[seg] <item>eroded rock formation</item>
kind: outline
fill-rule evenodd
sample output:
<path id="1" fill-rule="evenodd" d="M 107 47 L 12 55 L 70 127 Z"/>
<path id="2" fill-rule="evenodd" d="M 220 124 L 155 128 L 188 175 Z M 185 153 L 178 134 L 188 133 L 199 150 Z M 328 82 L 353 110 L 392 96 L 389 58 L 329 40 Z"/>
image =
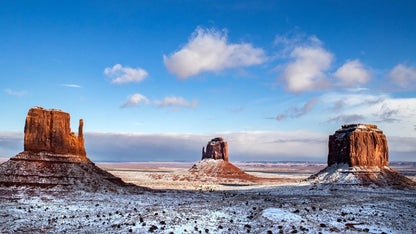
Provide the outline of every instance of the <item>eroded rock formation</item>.
<path id="1" fill-rule="evenodd" d="M 378 129 L 376 125 L 362 124 L 351 124 L 347 125 L 343 125 L 341 129 L 337 130 L 334 134 L 329 136 L 329 142 L 328 146 L 329 150 L 328 155 L 328 166 L 337 163 L 347 163 L 350 167 L 357 166 L 376 166 L 381 167 L 388 166 L 388 147 L 386 137 L 380 129 Z"/>
<path id="2" fill-rule="evenodd" d="M 245 172 L 228 161 L 228 145 L 226 141 L 221 137 L 217 137 L 210 140 L 206 147 L 206 153 L 205 151 L 205 147 L 202 148 L 202 159 L 197 163 L 189 170 L 190 174 L 190 177 L 194 177 L 192 180 L 212 181 L 214 177 L 214 181 L 220 181 L 224 182 L 235 181 L 244 181 L 248 183 L 258 180 L 258 178 Z"/>
<path id="3" fill-rule="evenodd" d="M 217 137 L 208 142 L 208 143 L 206 147 L 206 153 L 203 146 L 202 153 L 202 159 L 211 159 L 228 161 L 228 145 L 226 141 L 221 137 Z"/>
<path id="4" fill-rule="evenodd" d="M 70 115 L 60 110 L 48 110 L 40 107 L 36 107 L 29 110 L 26 120 L 24 144 L 24 151 L 11 158 L 6 162 L 0 165 L 0 186 L 7 186 L 62 187 L 68 189 L 92 191 L 124 191 L 127 187 L 134 190 L 139 187 L 132 186 L 125 183 L 119 178 L 98 167 L 86 157 L 83 134 L 83 121 L 80 120 L 78 133 L 77 137 L 70 129 Z"/>
<path id="5" fill-rule="evenodd" d="M 67 113 L 60 110 L 49 110 L 38 107 L 30 109 L 26 118 L 25 126 L 24 147 L 24 151 L 41 152 L 48 152 L 54 154 L 71 154 L 86 157 L 86 152 L 84 147 L 83 128 L 83 120 L 80 118 L 79 125 L 78 136 L 71 132 L 70 123 L 70 115 Z"/>
<path id="6" fill-rule="evenodd" d="M 388 147 L 386 137 L 383 133 L 376 125 L 364 124 L 351 124 L 344 125 L 332 135 L 329 136 L 328 149 L 328 166 L 318 173 L 311 176 L 307 180 L 315 185 L 320 184 L 328 184 L 332 186 L 344 185 L 352 185 L 389 187 L 401 189 L 406 188 L 415 187 L 416 183 L 410 179 L 402 175 L 388 166 Z"/>

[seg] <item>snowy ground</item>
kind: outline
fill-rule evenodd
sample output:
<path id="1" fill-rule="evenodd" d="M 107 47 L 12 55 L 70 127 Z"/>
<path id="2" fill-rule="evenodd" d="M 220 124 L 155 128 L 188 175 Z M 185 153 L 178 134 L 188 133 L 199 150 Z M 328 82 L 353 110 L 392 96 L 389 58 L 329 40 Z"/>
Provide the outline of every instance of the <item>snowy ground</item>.
<path id="1" fill-rule="evenodd" d="M 20 188 L 0 188 L 0 233 L 22 232 L 20 233 L 35 232 L 55 233 L 59 232 L 80 233 L 146 233 L 150 232 L 161 233 L 291 233 L 327 233 L 331 232 L 354 233 L 360 232 L 381 233 L 412 233 L 416 228 L 416 190 L 390 190 L 365 188 L 313 189 L 307 185 L 294 184 L 289 186 L 279 186 L 257 189 L 229 191 L 202 191 L 170 190 L 148 191 L 137 194 L 66 192 L 57 189 L 47 190 Z"/>
<path id="2" fill-rule="evenodd" d="M 366 188 L 354 186 L 319 186 L 296 182 L 271 185 L 227 185 L 181 181 L 174 181 L 172 176 L 190 167 L 190 165 L 148 165 L 128 164 L 118 168 L 112 166 L 110 171 L 127 181 L 130 179 L 139 184 L 147 183 L 152 187 L 161 189 L 138 192 L 133 194 L 104 192 L 90 193 L 79 191 L 66 191 L 58 188 L 44 189 L 0 187 L 0 233 L 130 233 L 267 233 L 378 233 L 413 233 L 416 228 L 416 190 L 397 190 L 377 188 Z M 256 176 L 275 177 L 289 176 L 298 179 L 306 178 L 310 169 L 316 170 L 314 166 L 307 167 L 296 165 L 278 165 L 254 166 L 250 164 L 243 168 Z M 413 169 L 406 171 L 414 176 Z M 169 175 L 158 179 L 158 175 Z"/>

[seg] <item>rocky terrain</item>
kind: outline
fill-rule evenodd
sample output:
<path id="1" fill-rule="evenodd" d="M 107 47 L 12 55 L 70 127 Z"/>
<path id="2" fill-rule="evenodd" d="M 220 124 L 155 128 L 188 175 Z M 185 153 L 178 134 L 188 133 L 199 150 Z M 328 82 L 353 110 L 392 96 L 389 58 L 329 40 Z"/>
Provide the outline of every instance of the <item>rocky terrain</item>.
<path id="1" fill-rule="evenodd" d="M 70 130 L 70 115 L 60 110 L 47 110 L 40 107 L 30 108 L 26 119 L 24 139 L 24 151 L 11 158 L 6 162 L 0 165 L 0 186 L 12 186 L 61 187 L 65 189 L 93 191 L 97 191 L 102 190 L 106 191 L 111 190 L 113 191 L 135 189 L 139 187 L 128 185 L 119 178 L 98 167 L 86 157 L 86 152 L 84 147 L 83 130 L 83 122 L 81 119 L 77 136 Z"/>
<path id="2" fill-rule="evenodd" d="M 49 189 L 11 188 L 0 187 L 0 233 L 18 232 L 23 233 L 41 232 L 46 233 L 130 233 L 289 233 L 412 233 L 416 228 L 415 220 L 416 212 L 416 190 L 400 190 L 375 188 L 353 187 L 333 189 L 328 188 L 316 188 L 311 185 L 300 185 L 295 183 L 290 185 L 274 186 L 258 189 L 217 191 L 167 190 L 155 190 L 124 194 L 108 192 L 99 192 L 71 191 L 64 193 L 60 190 Z"/>
<path id="3" fill-rule="evenodd" d="M 328 146 L 329 150 L 328 157 L 328 167 L 316 174 L 309 177 L 308 182 L 316 184 L 325 184 L 333 186 L 340 185 L 349 185 L 391 187 L 399 189 L 416 187 L 416 183 L 410 179 L 402 175 L 388 166 L 388 147 L 386 138 L 382 131 L 375 125 L 361 124 L 351 124 L 349 125 L 344 125 L 332 135 L 329 136 L 329 141 Z"/>
<path id="4" fill-rule="evenodd" d="M 0 165 L 0 233 L 178 233 L 412 233 L 416 228 L 416 190 L 412 181 L 388 167 L 387 143 L 373 125 L 348 126 L 331 137 L 329 145 L 333 148 L 328 159 L 328 167 L 307 180 L 300 182 L 282 177 L 261 177 L 245 172 L 228 161 L 227 143 L 221 138 L 213 138 L 202 152 L 202 160 L 190 168 L 168 173 L 168 168 L 152 169 L 148 179 L 161 182 L 159 189 L 149 189 L 127 184 L 121 179 L 98 167 L 86 157 L 82 134 L 82 120 L 76 137 L 69 129 L 69 114 L 56 110 L 45 110 L 41 108 L 30 109 L 26 122 L 24 151 Z M 130 167 L 123 171 L 115 170 L 125 181 L 129 181 L 136 166 Z M 258 172 L 273 172 L 273 166 L 263 164 L 250 167 Z M 309 173 L 312 168 L 322 167 L 304 164 L 297 167 Z M 284 167 L 285 172 L 293 173 L 293 167 L 287 163 Z M 366 154 L 362 159 L 357 155 L 359 151 Z M 175 187 L 166 187 L 173 183 Z M 358 149 L 368 146 L 366 150 Z M 141 180 L 137 185 L 143 185 Z"/>

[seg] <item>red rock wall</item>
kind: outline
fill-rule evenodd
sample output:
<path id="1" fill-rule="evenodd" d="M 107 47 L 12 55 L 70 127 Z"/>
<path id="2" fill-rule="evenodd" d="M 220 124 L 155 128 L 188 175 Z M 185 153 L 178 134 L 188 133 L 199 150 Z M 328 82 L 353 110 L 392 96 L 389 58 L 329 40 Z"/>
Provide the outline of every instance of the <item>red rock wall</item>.
<path id="1" fill-rule="evenodd" d="M 82 134 L 83 122 L 81 118 L 80 122 L 79 131 L 79 136 L 77 136 L 70 130 L 70 116 L 68 113 L 58 110 L 48 110 L 38 107 L 30 109 L 26 118 L 24 144 L 24 150 L 27 151 L 39 152 L 44 151 L 57 154 L 72 154 L 86 157 L 84 145 L 83 132 Z"/>
<path id="2" fill-rule="evenodd" d="M 376 125 L 353 124 L 355 125 L 343 125 L 341 129 L 337 130 L 335 134 L 329 136 L 329 141 L 328 166 L 337 163 L 347 163 L 351 166 L 380 166 L 378 167 L 388 166 L 388 146 L 386 137 L 381 130 L 378 129 Z"/>
<path id="3" fill-rule="evenodd" d="M 208 142 L 208 143 L 206 147 L 206 152 L 204 152 L 204 148 L 203 147 L 202 154 L 202 159 L 208 159 L 223 160 L 228 161 L 228 144 L 221 138 L 215 138 Z"/>

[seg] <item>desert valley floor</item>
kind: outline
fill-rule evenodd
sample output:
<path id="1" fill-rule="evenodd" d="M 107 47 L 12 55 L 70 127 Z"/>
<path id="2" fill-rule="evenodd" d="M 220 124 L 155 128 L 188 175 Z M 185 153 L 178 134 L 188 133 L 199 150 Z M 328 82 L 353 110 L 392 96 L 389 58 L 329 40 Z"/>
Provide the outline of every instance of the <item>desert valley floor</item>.
<path id="1" fill-rule="evenodd" d="M 413 233 L 416 228 L 416 191 L 412 189 L 398 190 L 386 188 L 347 186 L 328 186 L 299 182 L 323 168 L 325 164 L 307 163 L 236 163 L 234 164 L 254 176 L 271 179 L 260 183 L 241 183 L 237 180 L 226 180 L 210 179 L 194 181 L 184 176 L 193 163 L 97 163 L 97 165 L 128 182 L 147 187 L 134 192 L 122 191 L 115 192 L 105 191 L 98 192 L 70 191 L 60 188 L 32 188 L 0 187 L 0 233 L 26 233 L 30 232 L 55 233 L 59 232 L 76 233 L 261 233 L 391 233 Z M 415 180 L 416 175 L 414 166 L 396 164 L 393 168 Z"/>

